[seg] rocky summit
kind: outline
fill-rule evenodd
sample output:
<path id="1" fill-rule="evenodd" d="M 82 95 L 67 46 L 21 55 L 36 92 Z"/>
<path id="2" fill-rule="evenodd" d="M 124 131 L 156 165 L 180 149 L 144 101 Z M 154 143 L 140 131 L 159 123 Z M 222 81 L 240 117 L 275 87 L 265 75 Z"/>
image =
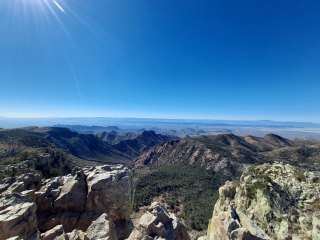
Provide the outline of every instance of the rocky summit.
<path id="1" fill-rule="evenodd" d="M 21 176 L 14 180 L 7 179 L 7 185 L 3 186 L 0 201 L 0 239 L 6 239 L 12 237 L 16 239 L 54 239 L 58 234 L 63 235 L 60 239 L 116 239 L 126 233 L 128 229 L 123 228 L 129 220 L 130 210 L 130 194 L 129 169 L 121 165 L 105 165 L 89 168 L 80 169 L 72 174 L 46 179 L 42 179 L 37 176 L 29 175 Z M 120 225 L 122 230 L 117 232 Z M 101 232 L 100 229 L 104 229 L 105 233 Z M 113 236 L 113 238 L 109 238 L 108 235 Z"/>
<path id="2" fill-rule="evenodd" d="M 153 203 L 142 217 L 138 225 L 133 227 L 131 220 L 132 181 L 129 169 L 122 165 L 104 165 L 89 168 L 75 169 L 71 174 L 45 179 L 40 174 L 28 173 L 13 177 L 4 179 L 0 187 L 0 239 L 49 240 L 116 240 L 125 239 L 134 240 L 151 239 L 188 240 L 189 236 L 186 229 L 176 216 L 157 203 Z"/>
<path id="3" fill-rule="evenodd" d="M 320 239 L 320 176 L 318 172 L 309 171 L 286 164 L 278 163 L 273 164 L 265 164 L 248 168 L 241 176 L 240 181 L 226 182 L 219 190 L 219 198 L 215 205 L 212 218 L 208 227 L 207 240 L 252 239 L 304 239 Z"/>

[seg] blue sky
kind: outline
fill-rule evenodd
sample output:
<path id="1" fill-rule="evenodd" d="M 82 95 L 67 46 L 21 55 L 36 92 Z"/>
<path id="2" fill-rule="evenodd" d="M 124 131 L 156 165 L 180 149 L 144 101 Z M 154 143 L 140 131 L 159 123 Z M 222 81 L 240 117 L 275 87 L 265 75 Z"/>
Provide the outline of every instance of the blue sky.
<path id="1" fill-rule="evenodd" d="M 267 1 L 249 0 L 204 0 L 198 1 L 154 0 L 0 0 L 0 116 L 68 116 L 111 116 L 187 118 L 295 120 L 320 122 L 320 78 L 320 1 L 272 0 Z"/>

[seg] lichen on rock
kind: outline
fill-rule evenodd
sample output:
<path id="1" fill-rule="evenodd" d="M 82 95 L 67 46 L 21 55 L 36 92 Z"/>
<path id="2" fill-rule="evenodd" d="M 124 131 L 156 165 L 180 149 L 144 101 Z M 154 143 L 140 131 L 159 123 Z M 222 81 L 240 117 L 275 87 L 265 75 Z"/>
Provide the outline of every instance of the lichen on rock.
<path id="1" fill-rule="evenodd" d="M 243 233 L 249 234 L 259 239 L 319 239 L 320 186 L 319 176 L 317 172 L 308 171 L 286 164 L 275 163 L 273 164 L 266 164 L 250 167 L 244 171 L 239 182 L 228 182 L 219 189 L 219 198 L 214 208 L 213 215 L 208 228 L 208 232 L 207 236 L 208 240 L 239 239 L 250 239 L 243 237 Z M 230 228 L 234 221 L 231 216 L 230 209 L 233 205 L 240 219 L 238 228 Z"/>

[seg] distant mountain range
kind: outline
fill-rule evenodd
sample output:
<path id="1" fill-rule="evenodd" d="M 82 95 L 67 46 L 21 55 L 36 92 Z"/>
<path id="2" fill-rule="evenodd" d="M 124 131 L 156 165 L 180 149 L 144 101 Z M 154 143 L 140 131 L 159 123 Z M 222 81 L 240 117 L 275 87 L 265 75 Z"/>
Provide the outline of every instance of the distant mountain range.
<path id="1" fill-rule="evenodd" d="M 31 127 L 27 128 L 13 129 L 4 130 L 0 130 L 0 143 L 27 148 L 54 148 L 59 149 L 80 159 L 91 160 L 106 162 L 110 161 L 117 162 L 121 162 L 131 159 L 127 155 L 120 152 L 112 146 L 91 134 L 81 134 L 65 128 L 60 128 L 52 127 L 46 128 Z"/>
<path id="2" fill-rule="evenodd" d="M 320 123 L 284 121 L 275 121 L 263 120 L 259 121 L 227 120 L 201 120 L 179 119 L 165 119 L 131 118 L 108 118 L 104 117 L 90 118 L 8 118 L 0 117 L 0 128 L 13 128 L 31 126 L 39 126 L 43 127 L 48 126 L 66 127 L 74 131 L 81 133 L 90 133 L 94 134 L 113 131 L 124 133 L 125 132 L 136 132 L 140 133 L 146 130 L 152 130 L 158 133 L 166 135 L 174 135 L 180 137 L 184 137 L 188 135 L 192 136 L 222 133 L 233 133 L 237 135 L 249 135 L 262 136 L 272 132 L 288 138 L 320 139 Z"/>
<path id="3" fill-rule="evenodd" d="M 127 138 L 123 137 L 113 143 L 107 140 L 111 138 L 106 136 L 114 134 L 112 131 L 110 133 L 104 132 L 100 135 L 78 133 L 67 128 L 55 127 L 25 127 L 27 128 L 5 129 L 0 130 L 0 146 L 2 143 L 3 149 L 12 149 L 11 152 L 19 152 L 18 149 L 32 149 L 49 148 L 62 150 L 66 153 L 71 155 L 81 161 L 81 160 L 103 162 L 114 162 L 118 163 L 123 162 L 129 162 L 139 155 L 143 151 L 157 144 L 172 140 L 178 138 L 159 134 L 152 131 L 144 131 L 140 134 L 135 134 Z"/>
<path id="4" fill-rule="evenodd" d="M 134 165 L 138 168 L 154 168 L 160 166 L 183 164 L 200 166 L 221 174 L 226 178 L 233 178 L 240 175 L 245 166 L 269 162 L 284 162 L 311 169 L 320 169 L 320 145 L 319 141 L 299 140 L 290 140 L 274 134 L 268 134 L 263 137 L 251 136 L 239 136 L 231 133 L 210 135 L 204 135 L 180 138 L 170 135 L 160 134 L 153 131 L 146 131 L 126 132 L 116 127 L 109 127 L 103 128 L 95 126 L 89 127 L 92 131 L 105 130 L 112 130 L 108 132 L 99 132 L 95 134 L 85 134 L 73 131 L 67 128 L 55 127 L 32 127 L 0 130 L 0 163 L 16 162 L 20 159 L 27 159 L 31 152 L 32 158 L 36 155 L 42 156 L 48 153 L 56 157 L 56 151 L 61 151 L 72 159 L 75 165 L 89 165 L 101 163 L 122 163 Z M 76 126 L 76 128 L 87 132 L 87 127 Z"/>

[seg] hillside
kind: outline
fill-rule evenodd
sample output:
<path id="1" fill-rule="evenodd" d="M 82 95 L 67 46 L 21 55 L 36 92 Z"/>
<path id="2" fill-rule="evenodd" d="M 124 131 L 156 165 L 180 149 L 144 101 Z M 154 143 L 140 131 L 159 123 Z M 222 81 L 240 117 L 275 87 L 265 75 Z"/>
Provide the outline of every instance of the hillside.
<path id="1" fill-rule="evenodd" d="M 130 160 L 128 156 L 118 151 L 112 146 L 104 142 L 95 136 L 91 134 L 81 134 L 62 128 L 49 128 L 45 133 L 45 138 L 47 139 L 57 147 L 63 149 L 80 158 L 89 160 L 104 161 L 109 161 L 120 162 Z"/>
<path id="2" fill-rule="evenodd" d="M 106 131 L 104 131 L 96 134 L 98 138 L 112 145 L 117 144 L 122 141 L 123 141 L 136 138 L 139 134 L 135 132 L 124 132 L 124 133 L 117 131 L 113 130 L 108 132 Z"/>
<path id="3" fill-rule="evenodd" d="M 203 234 L 207 227 L 209 216 L 213 209 L 214 204 L 217 198 L 218 190 L 219 185 L 223 185 L 225 181 L 230 180 L 238 181 L 244 170 L 248 167 L 267 163 L 270 164 L 277 162 L 290 163 L 295 166 L 310 170 L 320 170 L 320 143 L 300 140 L 295 142 L 273 134 L 269 134 L 264 137 L 260 137 L 250 136 L 242 137 L 231 134 L 221 134 L 219 135 L 192 137 L 172 141 L 157 145 L 139 156 L 135 163 L 136 169 L 136 195 L 135 202 L 136 206 L 141 206 L 149 203 L 155 198 L 164 198 L 174 209 L 178 209 L 181 213 L 180 217 L 184 219 L 187 225 L 192 231 L 196 231 L 195 236 Z"/>
<path id="4" fill-rule="evenodd" d="M 121 141 L 113 146 L 119 151 L 126 154 L 131 157 L 134 158 L 140 155 L 143 151 L 148 149 L 158 144 L 170 141 L 171 141 L 178 138 L 177 137 L 169 136 L 155 133 L 154 131 L 143 131 L 143 132 L 134 138 Z"/>
<path id="5" fill-rule="evenodd" d="M 266 162 L 279 161 L 287 162 L 294 161 L 298 165 L 304 165 L 303 159 L 308 158 L 309 163 L 311 163 L 310 167 L 317 167 L 319 156 L 319 143 L 312 143 L 301 141 L 293 141 L 273 134 L 269 134 L 264 137 L 258 137 L 250 136 L 242 137 L 231 134 L 214 135 L 186 138 L 161 144 L 156 146 L 150 150 L 143 153 L 136 161 L 136 166 L 156 166 L 179 163 L 196 164 L 217 171 L 226 171 L 230 174 L 235 174 L 245 166 L 249 164 L 254 164 Z"/>
<path id="6" fill-rule="evenodd" d="M 77 158 L 85 160 L 100 161 L 117 161 L 119 162 L 131 159 L 126 155 L 120 152 L 112 146 L 104 142 L 95 136 L 90 134 L 80 134 L 65 128 L 59 128 L 55 127 L 49 128 L 40 128 L 34 127 L 32 128 L 26 128 L 14 129 L 0 130 L 0 144 L 2 144 L 3 148 L 30 148 L 34 149 L 39 148 L 54 148 L 59 149 L 68 154 L 70 154 Z"/>

